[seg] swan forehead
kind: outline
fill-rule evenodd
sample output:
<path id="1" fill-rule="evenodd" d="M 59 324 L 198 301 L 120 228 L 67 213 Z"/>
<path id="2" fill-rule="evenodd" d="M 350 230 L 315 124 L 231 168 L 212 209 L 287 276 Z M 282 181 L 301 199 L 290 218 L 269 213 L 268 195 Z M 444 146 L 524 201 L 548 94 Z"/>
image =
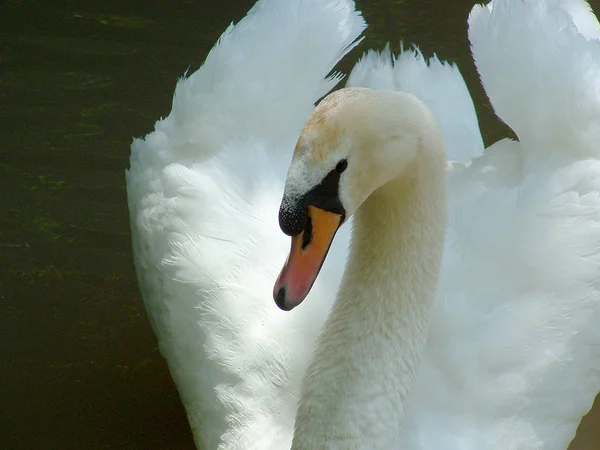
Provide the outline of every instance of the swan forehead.
<path id="1" fill-rule="evenodd" d="M 340 160 L 347 157 L 347 147 L 344 143 L 346 139 L 342 134 L 341 127 L 337 121 L 330 118 L 320 116 L 316 117 L 311 117 L 303 130 L 296 146 L 293 158 L 289 168 L 286 182 L 285 193 L 293 197 L 303 195 L 322 182 Z"/>
<path id="2" fill-rule="evenodd" d="M 326 163 L 331 157 L 333 152 L 340 147 L 341 139 L 341 127 L 336 119 L 323 114 L 314 114 L 310 117 L 301 133 L 294 151 L 294 159 L 304 157 L 313 164 Z"/>
<path id="3" fill-rule="evenodd" d="M 369 95 L 370 90 L 363 88 L 344 88 L 330 94 L 319 103 L 308 119 L 301 133 L 295 149 L 294 157 L 304 154 L 311 160 L 315 162 L 325 161 L 329 162 L 333 157 L 335 152 L 347 141 L 350 134 L 354 134 L 354 129 L 361 124 L 356 122 L 356 111 L 361 109 L 359 100 Z"/>
<path id="4" fill-rule="evenodd" d="M 304 152 L 294 157 L 288 171 L 285 187 L 285 196 L 291 198 L 296 198 L 301 197 L 321 182 L 328 172 L 327 167 L 321 160 L 317 161 L 309 157 L 309 152 Z"/>
<path id="5" fill-rule="evenodd" d="M 354 119 L 355 100 L 365 95 L 371 90 L 360 88 L 344 88 L 330 94 L 319 103 L 307 121 L 298 139 L 286 181 L 285 194 L 292 196 L 301 196 L 320 183 L 341 159 L 347 158 L 357 133 L 360 133 L 361 125 Z"/>

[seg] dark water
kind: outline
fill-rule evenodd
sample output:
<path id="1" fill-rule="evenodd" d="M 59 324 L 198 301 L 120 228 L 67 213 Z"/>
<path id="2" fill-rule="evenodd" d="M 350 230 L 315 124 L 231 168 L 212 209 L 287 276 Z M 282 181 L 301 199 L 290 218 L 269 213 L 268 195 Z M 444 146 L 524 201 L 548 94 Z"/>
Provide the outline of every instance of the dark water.
<path id="1" fill-rule="evenodd" d="M 0 7 L 0 320 L 0 449 L 128 448 L 193 449 L 193 443 L 183 410 L 142 308 L 133 270 L 124 180 L 131 138 L 149 133 L 156 119 L 168 114 L 175 80 L 189 67 L 197 68 L 225 26 L 244 15 L 253 0 L 169 1 L 5 0 Z M 471 1 L 367 0 L 358 3 L 370 25 L 365 42 L 340 67 L 347 70 L 367 47 L 380 47 L 389 39 L 397 50 L 399 41 L 418 42 L 427 55 L 435 50 L 441 58 L 457 61 L 474 95 L 487 144 L 507 133 L 492 116 L 468 53 L 465 22 Z M 589 417 L 574 449 L 600 448 L 600 416 Z"/>

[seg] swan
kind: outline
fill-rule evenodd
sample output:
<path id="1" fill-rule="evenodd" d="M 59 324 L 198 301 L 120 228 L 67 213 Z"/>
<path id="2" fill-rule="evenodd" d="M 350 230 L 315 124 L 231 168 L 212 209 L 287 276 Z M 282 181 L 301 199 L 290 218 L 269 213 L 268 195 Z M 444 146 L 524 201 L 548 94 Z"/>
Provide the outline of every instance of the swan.
<path id="1" fill-rule="evenodd" d="M 314 103 L 333 88 L 341 77 L 327 73 L 357 42 L 365 24 L 350 0 L 261 0 L 239 24 L 227 29 L 200 69 L 177 84 L 171 113 L 146 138 L 134 140 L 127 184 L 136 272 L 147 313 L 182 399 L 198 448 L 337 448 L 480 449 L 565 449 L 600 388 L 600 264 L 600 168 L 598 154 L 600 107 L 598 21 L 583 0 L 499 0 L 473 9 L 468 21 L 473 57 L 496 114 L 513 129 L 519 141 L 501 140 L 484 151 L 472 102 L 457 67 L 408 51 L 393 59 L 388 50 L 368 53 L 350 73 L 348 88 L 325 98 L 312 113 Z"/>

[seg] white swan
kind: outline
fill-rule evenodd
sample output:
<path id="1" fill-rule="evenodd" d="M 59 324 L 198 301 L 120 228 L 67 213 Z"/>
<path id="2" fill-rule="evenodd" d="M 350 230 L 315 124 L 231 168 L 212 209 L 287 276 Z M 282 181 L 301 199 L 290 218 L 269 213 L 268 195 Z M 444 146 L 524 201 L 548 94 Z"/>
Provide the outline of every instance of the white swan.
<path id="1" fill-rule="evenodd" d="M 415 233 L 389 233 L 393 220 L 400 220 L 398 232 L 422 224 L 418 235 L 429 240 L 423 256 L 406 261 L 402 271 L 392 265 L 381 268 L 369 300 L 343 309 L 338 301 L 320 342 L 312 370 L 307 375 L 298 416 L 296 443 L 325 448 L 385 448 L 470 449 L 565 449 L 600 385 L 600 303 L 599 296 L 600 188 L 598 152 L 600 112 L 598 25 L 584 1 L 497 0 L 493 7 L 475 7 L 470 18 L 470 37 L 478 69 L 497 113 L 515 130 L 521 142 L 500 141 L 467 166 L 456 162 L 449 170 L 446 241 L 435 306 L 431 308 L 442 243 L 443 196 L 443 160 L 432 158 L 429 166 L 438 176 L 426 179 L 430 189 L 413 189 L 414 198 L 430 193 L 432 203 L 415 203 L 398 219 L 391 212 L 412 202 L 389 203 L 389 213 L 368 214 L 382 205 L 368 200 L 357 212 L 356 230 L 377 219 L 381 236 L 366 251 L 379 250 L 386 237 L 415 245 Z M 315 339 L 335 295 L 346 253 L 348 226 L 341 227 L 308 299 L 291 314 L 277 310 L 271 298 L 272 286 L 289 245 L 278 230 L 277 214 L 291 149 L 314 101 L 334 85 L 322 79 L 364 27 L 349 1 L 290 1 L 263 0 L 234 29 L 229 29 L 200 70 L 178 84 L 171 114 L 144 140 L 135 141 L 127 180 L 136 268 L 146 308 L 182 398 L 199 448 L 289 448 L 300 384 L 313 353 Z M 443 134 L 449 158 L 466 162 L 482 151 L 471 100 L 456 68 L 433 61 L 429 68 L 419 54 L 404 53 L 392 68 L 389 56 L 370 54 L 355 68 L 350 84 L 413 92 L 428 108 L 407 94 L 384 96 L 377 102 L 406 102 L 401 115 L 382 116 L 378 105 L 361 129 L 380 144 L 390 121 L 404 131 L 403 161 L 410 166 L 411 143 L 417 136 L 434 151 L 438 146 L 429 109 Z M 308 191 L 336 166 L 344 146 L 327 141 L 320 162 L 289 173 L 287 195 Z M 340 199 L 348 214 L 354 211 L 367 194 L 388 178 L 377 177 L 370 185 L 349 180 L 357 170 L 351 156 L 341 179 Z M 381 293 L 393 287 L 414 297 L 412 304 L 381 302 Z M 339 299 L 361 299 L 367 283 L 345 283 Z M 397 337 L 369 353 L 382 329 Z M 346 277 L 368 276 L 351 258 Z M 381 257 L 400 259 L 391 246 L 381 250 Z M 337 381 L 325 376 L 320 367 L 337 374 L 349 367 Z M 300 168 L 304 149 L 300 148 L 291 168 Z M 337 320 L 345 321 L 343 335 L 335 331 Z M 357 231 L 354 247 L 369 236 Z M 397 157 L 392 145 L 383 155 Z M 353 347 L 343 336 L 359 340 Z M 367 168 L 375 159 L 361 158 Z M 334 347 L 334 357 L 322 359 Z M 400 278 L 388 277 L 395 270 Z"/>

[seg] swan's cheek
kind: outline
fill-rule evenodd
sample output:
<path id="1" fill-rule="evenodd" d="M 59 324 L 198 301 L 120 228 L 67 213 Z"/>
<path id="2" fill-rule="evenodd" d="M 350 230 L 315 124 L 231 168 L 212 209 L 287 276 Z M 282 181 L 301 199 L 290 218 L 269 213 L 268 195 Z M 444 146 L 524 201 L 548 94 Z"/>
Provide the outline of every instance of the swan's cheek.
<path id="1" fill-rule="evenodd" d="M 293 237 L 289 256 L 275 284 L 274 291 L 274 298 L 277 305 L 283 310 L 290 310 L 299 305 L 309 293 L 318 275 L 329 250 L 332 241 L 342 221 L 342 215 L 322 210 L 312 206 L 308 206 L 308 225 L 302 233 Z"/>

